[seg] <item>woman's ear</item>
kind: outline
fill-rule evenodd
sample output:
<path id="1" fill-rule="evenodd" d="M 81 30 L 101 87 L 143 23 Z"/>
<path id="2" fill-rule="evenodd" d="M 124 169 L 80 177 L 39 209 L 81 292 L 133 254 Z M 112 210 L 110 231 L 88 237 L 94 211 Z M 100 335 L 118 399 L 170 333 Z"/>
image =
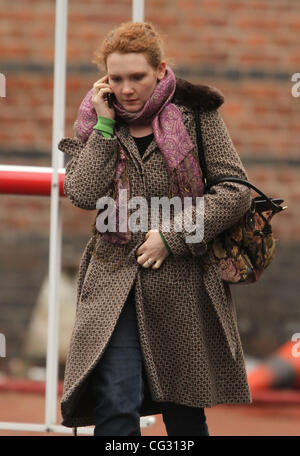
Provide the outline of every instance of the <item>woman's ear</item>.
<path id="1" fill-rule="evenodd" d="M 166 63 L 167 62 L 163 61 L 159 64 L 158 69 L 157 79 L 160 80 L 164 78 L 166 71 Z"/>

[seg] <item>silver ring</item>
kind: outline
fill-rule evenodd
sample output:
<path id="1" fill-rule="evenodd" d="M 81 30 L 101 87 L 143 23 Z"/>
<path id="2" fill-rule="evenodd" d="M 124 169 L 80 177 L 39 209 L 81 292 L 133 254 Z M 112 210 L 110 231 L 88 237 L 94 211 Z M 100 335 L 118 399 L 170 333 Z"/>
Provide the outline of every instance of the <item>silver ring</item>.
<path id="1" fill-rule="evenodd" d="M 150 257 L 147 261 L 147 263 L 152 264 L 151 259 Z"/>

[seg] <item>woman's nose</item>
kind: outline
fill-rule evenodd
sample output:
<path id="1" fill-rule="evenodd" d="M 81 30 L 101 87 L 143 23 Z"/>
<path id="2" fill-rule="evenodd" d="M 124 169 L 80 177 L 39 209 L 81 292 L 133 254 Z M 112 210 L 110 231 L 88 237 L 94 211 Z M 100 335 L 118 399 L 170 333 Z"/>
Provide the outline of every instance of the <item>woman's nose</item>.
<path id="1" fill-rule="evenodd" d="M 133 90 L 131 86 L 129 85 L 124 85 L 122 89 L 122 93 L 125 95 L 132 94 L 133 92 Z"/>

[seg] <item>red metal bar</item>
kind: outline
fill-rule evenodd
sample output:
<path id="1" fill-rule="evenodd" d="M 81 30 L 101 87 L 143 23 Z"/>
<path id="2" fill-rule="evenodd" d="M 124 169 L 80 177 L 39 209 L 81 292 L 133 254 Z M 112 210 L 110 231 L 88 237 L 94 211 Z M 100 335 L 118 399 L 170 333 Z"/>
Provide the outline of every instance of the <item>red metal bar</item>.
<path id="1" fill-rule="evenodd" d="M 12 194 L 31 195 L 50 196 L 51 190 L 52 168 L 32 167 L 0 166 L 0 194 Z M 65 169 L 59 170 L 59 192 L 60 196 L 65 196 L 64 191 L 64 185 Z"/>

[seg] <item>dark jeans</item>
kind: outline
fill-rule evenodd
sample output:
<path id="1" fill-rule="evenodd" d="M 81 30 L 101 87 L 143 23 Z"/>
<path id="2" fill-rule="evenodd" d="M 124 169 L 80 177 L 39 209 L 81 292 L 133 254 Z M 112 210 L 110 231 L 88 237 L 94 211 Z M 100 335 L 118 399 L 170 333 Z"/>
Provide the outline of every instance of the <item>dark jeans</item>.
<path id="1" fill-rule="evenodd" d="M 138 331 L 134 298 L 132 289 L 125 304 L 103 356 L 93 372 L 92 383 L 95 405 L 96 424 L 94 430 L 94 436 L 140 436 L 140 407 L 143 400 L 144 386 L 142 373 L 143 363 Z M 168 436 L 205 436 L 209 435 L 203 408 L 196 408 L 168 402 L 163 402 L 162 414 Z"/>

